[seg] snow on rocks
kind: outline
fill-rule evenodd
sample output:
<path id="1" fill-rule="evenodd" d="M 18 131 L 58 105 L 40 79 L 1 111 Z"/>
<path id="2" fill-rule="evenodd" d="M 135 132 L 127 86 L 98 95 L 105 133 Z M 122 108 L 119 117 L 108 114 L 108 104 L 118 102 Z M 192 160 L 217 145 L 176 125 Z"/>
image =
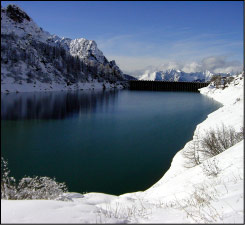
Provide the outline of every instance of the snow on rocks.
<path id="1" fill-rule="evenodd" d="M 13 4 L 11 4 L 5 9 L 6 8 L 1 8 L 1 34 L 9 34 L 13 33 L 19 37 L 28 36 L 28 35 L 43 42 L 46 42 L 50 35 L 49 32 L 43 31 L 43 29 L 38 26 L 21 8 Z"/>
<path id="2" fill-rule="evenodd" d="M 122 88 L 120 84 L 108 84 L 107 82 L 113 83 L 125 80 L 122 72 L 114 61 L 109 62 L 100 50 L 99 50 L 95 41 L 82 38 L 77 39 L 61 38 L 56 35 L 51 35 L 40 27 L 21 9 L 13 4 L 1 9 L 1 46 L 2 50 L 1 71 L 1 92 L 12 92 L 66 90 L 74 90 L 81 87 L 82 89 L 109 88 L 113 87 Z M 96 82 L 90 82 L 89 78 L 99 79 L 100 83 Z M 68 85 L 71 83 L 77 83 L 74 85 Z"/>
<path id="3" fill-rule="evenodd" d="M 51 35 L 53 36 L 49 37 L 49 40 L 52 41 L 66 49 L 68 51 L 69 51 L 72 56 L 77 56 L 81 59 L 83 59 L 87 58 L 93 60 L 95 60 L 102 64 L 106 62 L 105 56 L 103 55 L 102 51 L 99 50 L 95 41 L 91 40 L 88 40 L 84 38 L 80 38 L 72 40 L 73 39 L 63 37 L 61 38 L 56 35 Z"/>
<path id="4" fill-rule="evenodd" d="M 84 38 L 79 38 L 81 39 L 75 39 L 71 41 L 70 46 L 70 51 L 71 55 L 75 56 L 77 55 L 81 58 L 87 58 L 92 56 L 95 57 L 98 62 L 103 64 L 105 62 L 105 58 L 102 52 L 98 48 L 96 42 L 92 40 L 88 40 Z"/>
<path id="5" fill-rule="evenodd" d="M 169 81 L 189 81 L 187 82 L 196 81 L 209 81 L 214 74 L 207 70 L 205 71 L 200 72 L 196 72 L 188 73 L 180 70 L 170 69 L 169 70 L 163 71 L 156 71 L 152 72 L 151 70 L 146 70 L 144 74 L 139 77 L 139 80 L 147 80 L 164 81 L 162 80 Z"/>

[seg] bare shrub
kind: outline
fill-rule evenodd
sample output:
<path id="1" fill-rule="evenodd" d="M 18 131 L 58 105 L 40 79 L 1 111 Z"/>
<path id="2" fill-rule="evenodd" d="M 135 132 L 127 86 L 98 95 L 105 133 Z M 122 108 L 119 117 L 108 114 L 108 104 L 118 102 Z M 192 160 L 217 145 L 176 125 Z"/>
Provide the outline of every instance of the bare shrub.
<path id="1" fill-rule="evenodd" d="M 130 205 L 117 202 L 113 203 L 106 204 L 106 205 L 101 207 L 98 212 L 99 215 L 100 213 L 100 219 L 101 217 L 121 219 L 128 223 L 137 217 L 143 218 L 141 217 L 146 217 L 151 214 L 152 214 L 152 209 L 147 207 L 144 205 L 142 200 L 139 200 L 139 202 L 130 204 Z"/>
<path id="2" fill-rule="evenodd" d="M 231 76 L 226 78 L 226 81 L 229 85 L 234 79 L 234 78 L 235 77 Z"/>
<path id="3" fill-rule="evenodd" d="M 17 199 L 56 199 L 65 192 L 67 191 L 67 189 L 64 183 L 58 183 L 55 179 L 55 178 L 52 179 L 48 177 L 39 177 L 37 176 L 32 178 L 30 177 L 25 177 L 21 179 L 17 187 L 17 193 L 16 195 Z"/>
<path id="4" fill-rule="evenodd" d="M 213 83 L 216 88 L 220 87 L 221 83 L 222 85 L 222 80 L 220 75 L 213 75 L 210 80 L 210 82 L 214 82 Z"/>
<path id="5" fill-rule="evenodd" d="M 201 144 L 202 148 L 200 151 L 208 158 L 212 157 L 219 154 L 227 149 L 231 147 L 240 141 L 243 140 L 243 130 L 242 128 L 240 132 L 236 132 L 234 128 L 230 126 L 228 127 L 223 124 L 222 123 L 221 127 L 215 129 L 217 130 L 212 129 L 207 132 L 205 137 L 201 140 Z"/>
<path id="6" fill-rule="evenodd" d="M 201 167 L 203 171 L 203 173 L 207 176 L 217 177 L 220 172 L 220 169 L 218 165 L 217 159 L 208 159 L 202 163 Z"/>
<path id="7" fill-rule="evenodd" d="M 68 200 L 63 196 L 64 192 L 67 192 L 67 186 L 63 183 L 58 183 L 55 178 L 43 177 L 39 177 L 37 176 L 32 178 L 30 177 L 25 177 L 20 180 L 17 185 L 15 178 L 10 176 L 10 171 L 8 168 L 8 164 L 6 160 L 1 156 L 1 199 L 11 199 L 15 200 L 34 199 L 47 199 Z"/>
<path id="8" fill-rule="evenodd" d="M 184 166 L 187 168 L 190 168 L 200 164 L 205 160 L 212 157 L 217 155 L 244 139 L 244 135 L 243 128 L 238 132 L 236 132 L 234 128 L 230 126 L 226 126 L 223 124 L 219 127 L 215 129 L 211 129 L 206 132 L 205 136 L 201 137 L 200 138 L 199 132 L 193 137 L 193 141 L 183 150 L 183 156 L 187 159 Z"/>
<path id="9" fill-rule="evenodd" d="M 190 168 L 200 164 L 200 153 L 199 153 L 201 145 L 200 147 L 200 142 L 198 133 L 195 135 L 194 135 L 193 139 L 188 146 L 183 151 L 183 155 L 187 160 L 186 164 L 185 162 L 185 167 L 188 168 Z"/>
<path id="10" fill-rule="evenodd" d="M 211 79 L 210 80 L 216 88 L 222 88 L 224 89 L 225 87 L 229 87 L 228 86 L 234 79 L 234 77 L 233 76 L 223 77 L 220 75 L 213 75 Z"/>
<path id="11" fill-rule="evenodd" d="M 186 214 L 188 218 L 197 223 L 208 223 L 222 221 L 222 216 L 211 203 L 213 202 L 211 201 L 217 201 L 217 196 L 218 194 L 216 189 L 208 184 L 199 184 L 194 187 L 194 191 L 187 197 L 183 199 L 177 199 L 175 195 L 174 207 L 183 210 Z"/>

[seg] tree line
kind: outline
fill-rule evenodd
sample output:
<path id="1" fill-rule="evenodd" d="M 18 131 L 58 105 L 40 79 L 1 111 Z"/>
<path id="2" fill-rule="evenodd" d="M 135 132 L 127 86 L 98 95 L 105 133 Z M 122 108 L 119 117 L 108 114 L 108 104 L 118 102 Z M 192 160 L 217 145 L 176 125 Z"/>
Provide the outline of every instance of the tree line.
<path id="1" fill-rule="evenodd" d="M 47 83 L 53 81 L 48 73 L 52 73 L 54 80 L 58 77 L 63 77 L 68 84 L 89 81 L 89 79 L 96 79 L 100 82 L 104 81 L 115 82 L 123 79 L 122 74 L 118 68 L 118 67 L 110 63 L 111 62 L 102 64 L 97 61 L 86 58 L 81 59 L 77 56 L 73 56 L 62 47 L 54 44 L 49 44 L 31 39 L 28 35 L 24 37 L 18 37 L 13 34 L 1 34 L 1 62 L 8 65 L 12 72 L 17 75 L 18 71 L 14 70 L 14 66 L 15 66 L 22 61 L 27 65 L 27 81 L 32 82 L 34 78 L 38 79 L 42 82 Z M 43 65 L 47 70 L 43 69 Z"/>

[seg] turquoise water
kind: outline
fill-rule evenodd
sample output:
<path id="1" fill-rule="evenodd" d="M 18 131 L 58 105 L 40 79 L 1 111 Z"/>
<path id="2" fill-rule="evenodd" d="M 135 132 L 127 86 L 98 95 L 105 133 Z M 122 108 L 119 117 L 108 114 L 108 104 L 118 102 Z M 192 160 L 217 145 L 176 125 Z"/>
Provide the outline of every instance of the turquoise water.
<path id="1" fill-rule="evenodd" d="M 184 92 L 163 92 L 116 90 L 114 91 L 93 91 L 38 93 L 15 93 L 1 96 L 1 142 L 2 156 L 8 160 L 12 176 L 18 179 L 25 175 L 30 176 L 34 175 L 54 177 L 59 181 L 67 184 L 69 191 L 76 192 L 101 192 L 119 195 L 127 192 L 142 191 L 148 188 L 160 179 L 170 166 L 173 156 L 192 138 L 196 125 L 204 120 L 208 114 L 219 108 L 220 104 L 198 93 Z"/>

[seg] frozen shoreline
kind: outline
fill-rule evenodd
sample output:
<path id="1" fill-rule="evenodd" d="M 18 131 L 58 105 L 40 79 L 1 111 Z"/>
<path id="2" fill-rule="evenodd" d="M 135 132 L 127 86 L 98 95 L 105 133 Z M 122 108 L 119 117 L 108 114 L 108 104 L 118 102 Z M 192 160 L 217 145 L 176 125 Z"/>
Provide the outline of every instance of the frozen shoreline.
<path id="1" fill-rule="evenodd" d="M 22 84 L 15 83 L 11 78 L 6 78 L 2 84 L 1 82 L 1 93 L 8 93 L 17 92 L 15 93 L 22 92 L 38 92 L 59 91 L 64 91 L 85 90 L 93 90 L 114 89 L 123 89 L 124 87 L 120 83 L 120 82 L 112 84 L 111 84 L 107 82 L 97 82 L 97 80 L 89 82 L 82 82 L 84 83 L 79 82 L 79 83 L 67 86 L 66 84 L 56 83 L 49 84 L 47 83 L 42 83 L 38 81 L 37 80 L 35 84 L 33 83 L 26 83 L 22 82 Z"/>
<path id="2" fill-rule="evenodd" d="M 217 178 L 211 178 L 204 175 L 200 166 L 198 166 L 188 169 L 183 166 L 184 160 L 182 155 L 183 149 L 187 147 L 193 141 L 189 141 L 174 157 L 169 169 L 160 180 L 147 190 L 142 192 L 128 193 L 118 196 L 109 195 L 101 193 L 87 193 L 84 196 L 78 193 L 67 193 L 73 201 L 68 202 L 49 200 L 1 200 L 2 205 L 1 214 L 3 223 L 92 223 L 188 223 L 195 222 L 191 217 L 187 217 L 185 211 L 174 207 L 174 201 L 184 199 L 198 186 L 211 185 L 206 187 L 208 191 L 213 188 L 218 191 L 216 201 L 212 201 L 212 206 L 217 209 L 217 222 L 228 223 L 243 223 L 243 201 L 243 148 L 244 144 L 243 140 L 224 152 L 214 157 L 218 161 L 221 172 Z M 223 106 L 210 114 L 203 122 L 197 125 L 194 134 L 198 131 L 200 135 L 204 134 L 207 129 L 214 128 L 222 123 L 227 126 L 232 125 L 237 132 L 243 125 L 243 110 L 244 104 L 243 89 L 243 83 L 244 77 L 240 74 L 230 86 L 223 90 L 210 87 L 201 88 L 200 93 L 212 98 L 217 101 L 221 102 Z"/>

